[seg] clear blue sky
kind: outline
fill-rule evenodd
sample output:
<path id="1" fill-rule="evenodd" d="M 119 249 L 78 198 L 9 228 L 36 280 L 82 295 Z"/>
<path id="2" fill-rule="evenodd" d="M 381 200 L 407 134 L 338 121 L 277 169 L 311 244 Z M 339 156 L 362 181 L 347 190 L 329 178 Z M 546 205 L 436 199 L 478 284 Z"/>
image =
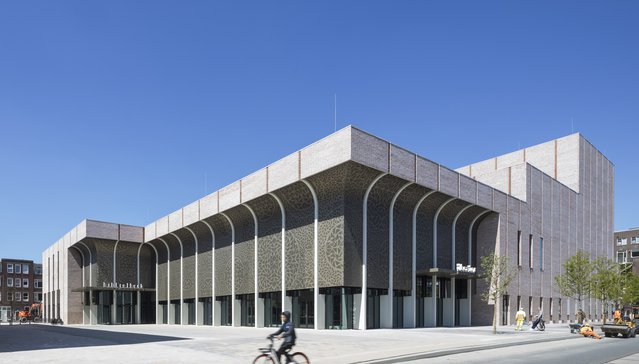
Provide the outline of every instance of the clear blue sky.
<path id="1" fill-rule="evenodd" d="M 616 164 L 615 229 L 639 226 L 638 156 L 639 144 L 639 1 L 260 1 L 252 3 L 233 1 L 81 1 L 2 1 L 0 9 L 0 256 L 41 260 L 41 252 L 86 217 L 143 226 L 333 132 L 333 97 L 337 94 L 338 128 L 352 124 L 452 168 L 569 134 L 579 131 Z"/>

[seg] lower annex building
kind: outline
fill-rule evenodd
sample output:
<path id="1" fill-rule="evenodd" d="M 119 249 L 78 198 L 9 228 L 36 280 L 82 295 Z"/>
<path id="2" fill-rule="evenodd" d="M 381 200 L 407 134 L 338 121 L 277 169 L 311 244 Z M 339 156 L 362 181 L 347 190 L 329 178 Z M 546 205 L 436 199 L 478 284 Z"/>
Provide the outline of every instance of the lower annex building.
<path id="1" fill-rule="evenodd" d="M 552 284 L 565 259 L 582 249 L 593 256 L 613 257 L 613 164 L 578 133 L 454 170 L 442 166 L 356 128 L 349 126 L 248 176 L 143 227 L 85 220 L 43 252 L 45 319 L 60 317 L 67 324 L 122 324 L 145 323 L 195 325 L 276 326 L 281 310 L 291 310 L 296 327 L 322 329 L 357 329 L 483 325 L 492 324 L 493 303 L 499 313 L 499 324 L 508 324 L 519 306 L 532 313 L 543 307 L 547 320 L 564 321 L 574 318 L 575 302 L 558 293 Z M 480 256 L 494 252 L 507 256 L 519 272 L 502 301 L 488 304 L 479 298 L 485 284 L 476 278 Z M 584 311 L 594 319 L 602 314 L 600 305 L 593 299 L 586 301 Z"/>

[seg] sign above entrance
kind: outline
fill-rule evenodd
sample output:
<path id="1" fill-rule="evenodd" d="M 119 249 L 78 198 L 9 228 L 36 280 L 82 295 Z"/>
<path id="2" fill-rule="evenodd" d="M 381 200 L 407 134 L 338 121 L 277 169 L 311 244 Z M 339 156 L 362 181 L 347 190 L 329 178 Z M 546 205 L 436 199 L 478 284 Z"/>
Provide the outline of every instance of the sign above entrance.
<path id="1" fill-rule="evenodd" d="M 103 282 L 103 288 L 127 288 L 138 289 L 142 289 L 144 288 L 142 284 L 123 283 L 113 282 Z"/>
<path id="2" fill-rule="evenodd" d="M 476 267 L 474 267 L 470 265 L 464 265 L 461 263 L 457 263 L 456 266 L 456 272 L 461 273 L 468 273 L 472 274 L 476 273 Z"/>

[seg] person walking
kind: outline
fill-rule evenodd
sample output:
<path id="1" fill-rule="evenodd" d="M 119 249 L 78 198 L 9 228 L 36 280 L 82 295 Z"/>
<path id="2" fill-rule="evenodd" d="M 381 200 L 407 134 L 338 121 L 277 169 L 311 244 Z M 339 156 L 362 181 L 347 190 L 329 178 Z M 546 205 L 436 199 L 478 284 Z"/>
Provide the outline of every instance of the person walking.
<path id="1" fill-rule="evenodd" d="M 524 309 L 520 307 L 516 314 L 516 318 L 515 316 L 516 322 L 516 326 L 515 330 L 517 331 L 521 331 L 522 330 L 522 326 L 526 316 L 526 313 L 522 310 Z"/>

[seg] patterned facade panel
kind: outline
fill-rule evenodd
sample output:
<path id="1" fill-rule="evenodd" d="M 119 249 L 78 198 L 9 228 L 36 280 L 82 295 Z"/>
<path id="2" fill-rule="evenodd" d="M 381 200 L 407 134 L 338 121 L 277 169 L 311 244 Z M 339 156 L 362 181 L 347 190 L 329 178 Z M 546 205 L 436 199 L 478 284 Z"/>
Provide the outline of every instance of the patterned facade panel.
<path id="1" fill-rule="evenodd" d="M 140 250 L 139 256 L 140 264 L 140 280 L 138 283 L 142 284 L 144 288 L 157 288 L 155 283 L 156 261 L 155 251 L 151 247 L 149 244 L 143 244 Z"/>
<path id="2" fill-rule="evenodd" d="M 351 287 L 361 287 L 362 283 L 362 261 L 363 221 L 363 200 L 366 189 L 380 173 L 379 171 L 350 162 L 344 190 L 344 215 L 345 219 L 344 226 L 344 285 Z"/>
<path id="3" fill-rule="evenodd" d="M 309 179 L 318 195 L 319 207 L 319 231 L 318 236 L 319 244 L 318 248 L 319 282 L 319 287 L 335 287 L 344 285 L 344 264 L 345 260 L 344 251 L 344 187 L 350 168 L 350 164 L 344 164 Z"/>
<path id="4" fill-rule="evenodd" d="M 469 231 L 471 222 L 479 215 L 486 210 L 477 206 L 473 206 L 463 212 L 458 219 L 455 229 L 455 258 L 453 262 L 455 264 L 460 263 L 464 265 L 472 264 L 469 261 Z"/>
<path id="5" fill-rule="evenodd" d="M 215 296 L 227 296 L 232 294 L 231 282 L 232 278 L 231 274 L 232 264 L 232 255 L 231 246 L 227 246 L 222 248 L 216 249 L 215 254 Z"/>
<path id="6" fill-rule="evenodd" d="M 393 285 L 395 290 L 411 291 L 412 287 L 412 217 L 414 208 L 419 199 L 426 194 L 429 190 L 423 187 L 416 185 L 412 185 L 404 190 L 396 202 L 394 210 L 393 249 Z"/>
<path id="7" fill-rule="evenodd" d="M 169 268 L 170 272 L 169 283 L 170 293 L 169 300 L 179 300 L 180 298 L 182 286 L 182 280 L 180 260 L 181 253 L 180 244 L 174 236 L 170 235 L 166 235 L 160 238 L 160 239 L 164 240 L 168 246 L 170 254 Z"/>
<path id="8" fill-rule="evenodd" d="M 379 181 L 371 191 L 368 202 L 367 245 L 367 267 L 372 267 L 367 272 L 367 280 L 369 288 L 387 289 L 389 285 L 389 209 L 390 203 L 394 195 L 406 182 L 406 181 L 393 176 L 385 176 Z"/>
<path id="9" fill-rule="evenodd" d="M 274 292 L 281 291 L 281 243 L 282 239 L 281 230 L 281 210 L 275 199 L 271 196 L 264 196 L 248 203 L 257 214 L 258 223 L 258 292 Z"/>
<path id="10" fill-rule="evenodd" d="M 314 213 L 313 201 L 312 196 L 307 186 L 302 181 L 280 190 L 274 192 L 282 199 L 286 212 L 286 250 L 285 254 L 286 258 L 285 266 L 286 282 L 286 290 L 308 289 L 314 287 L 313 273 L 314 259 L 313 255 Z"/>
<path id="11" fill-rule="evenodd" d="M 183 298 L 188 299 L 195 298 L 195 240 L 193 235 L 186 229 L 179 229 L 173 233 L 179 238 L 182 245 L 183 252 L 182 267 L 182 272 L 183 276 L 182 280 Z"/>
<path id="12" fill-rule="evenodd" d="M 210 230 L 204 223 L 198 222 L 188 227 L 196 234 L 198 242 L 197 250 L 198 252 L 197 272 L 198 276 L 198 297 L 211 297 L 212 295 L 212 245 L 212 238 Z"/>
<path id="13" fill-rule="evenodd" d="M 441 211 L 438 217 L 437 224 L 437 268 L 453 269 L 452 254 L 452 233 L 453 221 L 458 212 L 468 205 L 467 202 L 460 200 L 454 200 L 446 205 Z"/>
<path id="14" fill-rule="evenodd" d="M 230 223 L 220 214 L 218 214 L 206 219 L 206 221 L 212 228 L 215 235 L 214 244 L 215 253 L 213 258 L 215 264 L 214 268 L 215 296 L 222 296 L 231 295 L 232 291 L 231 288 L 232 246 L 232 233 Z"/>
<path id="15" fill-rule="evenodd" d="M 168 263 L 167 264 L 168 256 L 168 252 L 165 245 L 157 239 L 148 243 L 154 246 L 158 254 L 158 261 L 157 274 L 158 278 L 156 291 L 158 296 L 158 300 L 163 301 L 167 299 Z"/>
<path id="16" fill-rule="evenodd" d="M 131 283 L 132 284 L 136 284 L 137 280 L 137 255 L 139 244 L 135 243 L 123 242 L 122 241 L 117 244 L 116 257 L 116 282 L 123 284 Z"/>
<path id="17" fill-rule="evenodd" d="M 416 227 L 417 233 L 416 256 L 416 262 L 418 274 L 433 267 L 433 224 L 434 214 L 440 205 L 450 198 L 449 196 L 439 193 L 435 193 L 426 198 L 422 203 L 418 210 Z"/>
<path id="18" fill-rule="evenodd" d="M 113 282 L 113 252 L 115 241 L 94 239 L 88 239 L 87 245 L 93 250 L 93 255 L 96 262 L 92 274 L 92 280 L 93 278 L 92 286 L 101 286 L 105 283 Z"/>
<path id="19" fill-rule="evenodd" d="M 253 217 L 245 206 L 239 206 L 228 211 L 228 215 L 235 227 L 235 263 L 234 267 L 235 271 L 235 294 L 248 294 L 256 292 L 254 283 L 255 277 L 255 230 Z"/>

